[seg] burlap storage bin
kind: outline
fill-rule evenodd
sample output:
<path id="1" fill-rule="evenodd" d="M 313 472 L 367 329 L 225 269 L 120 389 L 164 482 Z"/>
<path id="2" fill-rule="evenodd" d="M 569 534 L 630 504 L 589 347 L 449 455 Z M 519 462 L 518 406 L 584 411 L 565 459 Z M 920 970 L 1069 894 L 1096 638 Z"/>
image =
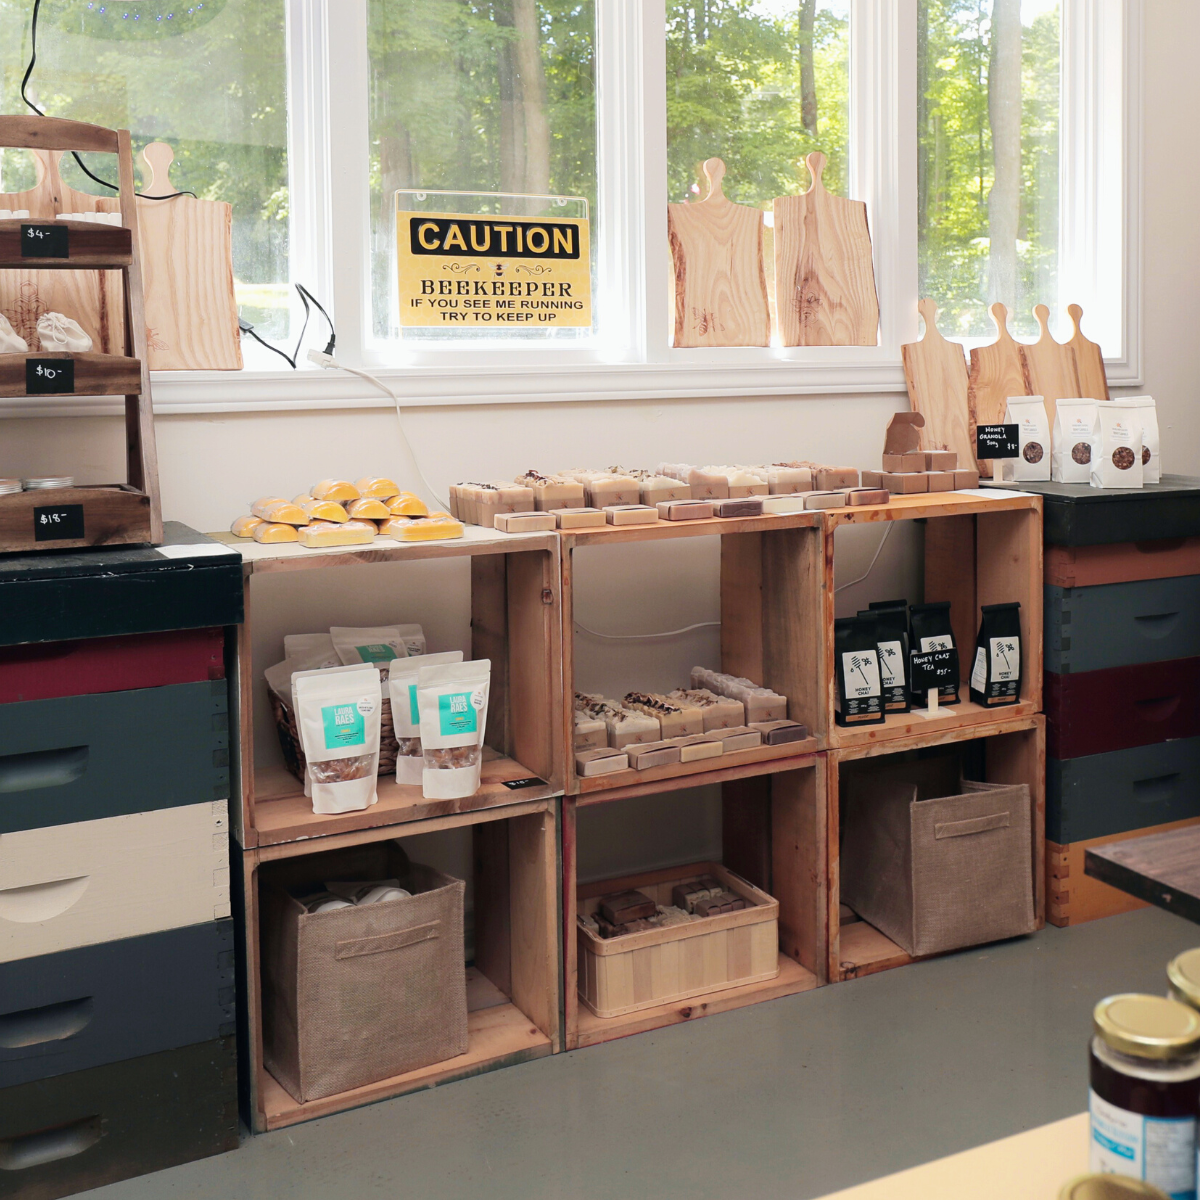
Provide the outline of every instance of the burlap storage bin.
<path id="1" fill-rule="evenodd" d="M 286 864 L 289 869 L 263 882 L 261 933 L 265 1066 L 296 1100 L 306 1103 L 466 1053 L 468 1043 L 463 921 L 465 883 L 426 866 L 409 863 L 401 847 L 386 843 L 321 854 Z M 372 880 L 397 877 L 412 898 L 315 914 L 308 913 L 291 892 L 319 889 L 325 881 Z"/>
<path id="2" fill-rule="evenodd" d="M 911 955 L 928 955 L 1033 932 L 1035 925 L 1032 879 L 1030 792 L 1028 786 L 962 782 L 962 794 L 918 800 L 918 785 L 866 775 L 849 782 L 845 798 L 841 859 L 841 900 Z"/>

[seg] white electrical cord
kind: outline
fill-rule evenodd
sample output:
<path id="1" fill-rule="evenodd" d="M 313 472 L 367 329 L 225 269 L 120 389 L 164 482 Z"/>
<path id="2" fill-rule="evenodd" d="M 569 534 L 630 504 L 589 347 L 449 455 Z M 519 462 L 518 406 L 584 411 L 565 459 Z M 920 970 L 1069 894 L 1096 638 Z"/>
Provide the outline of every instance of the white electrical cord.
<path id="1" fill-rule="evenodd" d="M 703 628 L 721 626 L 721 621 L 707 621 L 694 624 L 678 629 L 653 633 L 618 635 L 603 633 L 589 628 L 578 622 L 574 622 L 576 631 L 604 640 L 649 640 L 669 638 L 682 635 Z"/>
<path id="2" fill-rule="evenodd" d="M 897 522 L 888 522 L 875 553 L 866 571 L 859 577 L 835 588 L 835 595 L 865 580 L 870 574 L 876 564 L 892 530 Z"/>
<path id="3" fill-rule="evenodd" d="M 442 499 L 423 474 L 403 425 L 402 407 L 398 394 L 380 379 L 368 372 L 342 364 L 331 355 L 315 350 L 309 350 L 308 357 L 314 364 L 327 369 L 337 369 L 357 376 L 373 384 L 390 397 L 394 402 L 400 437 L 415 474 L 424 486 L 428 495 L 438 507 L 448 511 L 449 507 L 446 501 Z"/>

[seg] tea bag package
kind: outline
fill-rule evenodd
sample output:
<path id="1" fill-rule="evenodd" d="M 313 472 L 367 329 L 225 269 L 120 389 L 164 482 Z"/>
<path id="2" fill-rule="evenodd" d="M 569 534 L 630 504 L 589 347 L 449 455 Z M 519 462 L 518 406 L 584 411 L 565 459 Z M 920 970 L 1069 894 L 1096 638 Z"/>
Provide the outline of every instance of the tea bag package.
<path id="1" fill-rule="evenodd" d="M 838 725 L 847 726 L 883 723 L 885 719 L 875 622 L 854 617 L 838 618 L 834 624 L 836 695 L 835 718 Z"/>
<path id="2" fill-rule="evenodd" d="M 1141 410 L 1119 399 L 1097 405 L 1097 421 L 1093 438 L 1090 486 L 1100 488 L 1141 488 L 1144 482 Z"/>
<path id="3" fill-rule="evenodd" d="M 335 649 L 344 664 L 365 663 L 384 664 L 383 671 L 386 678 L 387 664 L 396 659 L 425 654 L 425 640 L 422 627 L 418 624 L 378 627 L 331 627 L 330 633 Z"/>
<path id="4" fill-rule="evenodd" d="M 1097 400 L 1079 397 L 1078 399 L 1062 399 L 1057 402 L 1053 437 L 1052 480 L 1067 483 L 1089 483 L 1091 470 L 1092 440 L 1096 418 Z"/>
<path id="5" fill-rule="evenodd" d="M 466 798 L 479 789 L 490 680 L 490 660 L 482 659 L 454 664 L 426 666 L 418 673 L 418 703 L 423 759 L 422 788 L 424 797 L 432 799 Z"/>
<path id="6" fill-rule="evenodd" d="M 1142 427 L 1142 446 L 1141 459 L 1143 467 L 1143 484 L 1156 484 L 1161 481 L 1160 438 L 1155 399 L 1149 396 L 1124 397 L 1118 402 L 1124 406 L 1137 408 L 1137 414 Z"/>
<path id="7" fill-rule="evenodd" d="M 950 601 L 942 601 L 910 606 L 909 654 L 926 653 L 937 650 L 957 649 L 950 620 Z M 940 703 L 956 703 L 959 699 L 957 682 L 944 684 L 937 689 Z M 923 706 L 927 700 L 924 695 L 913 696 L 915 703 Z"/>
<path id="8" fill-rule="evenodd" d="M 910 707 L 907 683 L 908 635 L 908 606 L 905 600 L 872 603 L 868 611 L 858 613 L 859 617 L 875 619 L 884 712 L 908 712 Z"/>
<path id="9" fill-rule="evenodd" d="M 292 680 L 300 738 L 307 762 L 307 794 L 311 794 L 314 813 L 330 814 L 365 809 L 377 802 L 376 782 L 379 754 L 381 699 L 381 683 L 378 668 L 365 664 L 295 674 Z"/>
<path id="10" fill-rule="evenodd" d="M 463 651 L 450 651 L 440 653 L 414 656 L 395 663 L 391 668 L 389 678 L 390 708 L 398 746 L 396 765 L 396 782 L 401 785 L 421 785 L 424 762 L 420 733 L 420 720 L 418 700 L 418 676 L 422 667 L 462 663 Z"/>
<path id="11" fill-rule="evenodd" d="M 989 707 L 1018 703 L 1020 695 L 1021 667 L 1020 604 L 1015 602 L 982 606 L 980 627 L 976 641 L 975 657 L 969 683 L 970 697 L 973 702 Z"/>
<path id="12" fill-rule="evenodd" d="M 1008 397 L 1005 423 L 1018 425 L 1019 454 L 1017 458 L 1001 460 L 1002 479 L 1016 481 L 1048 481 L 1051 477 L 1050 430 L 1043 397 L 1039 396 Z"/>

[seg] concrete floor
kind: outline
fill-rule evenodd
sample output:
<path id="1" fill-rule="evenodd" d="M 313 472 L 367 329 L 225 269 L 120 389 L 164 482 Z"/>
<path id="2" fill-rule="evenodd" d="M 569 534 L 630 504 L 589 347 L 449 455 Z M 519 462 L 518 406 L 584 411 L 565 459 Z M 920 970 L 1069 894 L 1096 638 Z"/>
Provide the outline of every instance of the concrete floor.
<path id="1" fill-rule="evenodd" d="M 1093 1003 L 1117 991 L 1163 992 L 1168 958 L 1200 941 L 1196 926 L 1156 910 L 1146 910 L 956 955 L 493 1073 L 253 1139 L 236 1152 L 87 1193 L 98 1200 L 393 1200 L 397 1195 L 428 1200 L 629 1200 L 808 1199 L 1083 1111 L 1086 1106 L 1086 1051 Z"/>

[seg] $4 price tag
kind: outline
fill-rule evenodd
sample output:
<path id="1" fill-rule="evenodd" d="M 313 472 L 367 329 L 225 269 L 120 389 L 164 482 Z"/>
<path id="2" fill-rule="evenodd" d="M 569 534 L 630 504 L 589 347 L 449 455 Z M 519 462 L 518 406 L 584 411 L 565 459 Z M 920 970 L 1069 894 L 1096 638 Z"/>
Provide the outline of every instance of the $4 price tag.
<path id="1" fill-rule="evenodd" d="M 21 224 L 20 232 L 21 256 L 37 258 L 66 258 L 70 257 L 69 246 L 69 227 L 59 224 Z"/>

